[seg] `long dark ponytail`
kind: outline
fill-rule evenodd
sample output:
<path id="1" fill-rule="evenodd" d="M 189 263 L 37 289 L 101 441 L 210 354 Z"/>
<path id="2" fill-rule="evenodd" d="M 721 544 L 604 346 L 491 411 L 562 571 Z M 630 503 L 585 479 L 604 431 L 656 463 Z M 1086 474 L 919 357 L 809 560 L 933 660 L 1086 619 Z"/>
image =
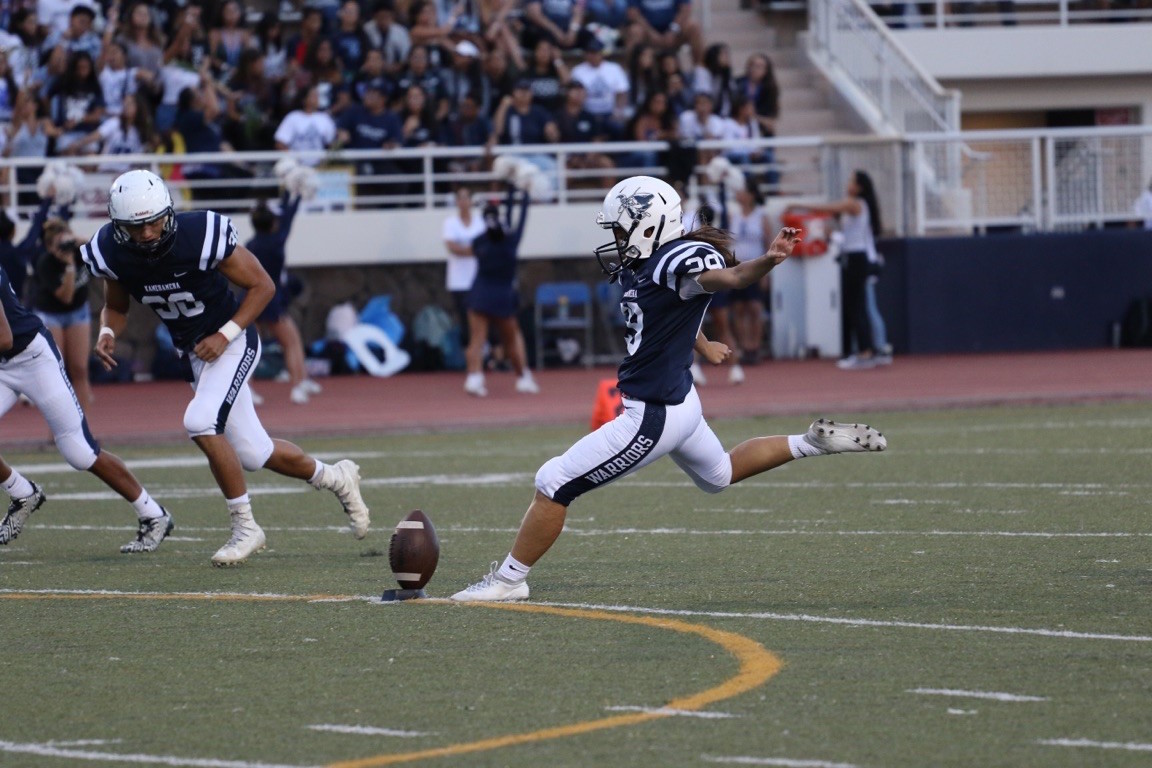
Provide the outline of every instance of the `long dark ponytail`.
<path id="1" fill-rule="evenodd" d="M 855 170 L 853 177 L 854 182 L 859 192 L 858 196 L 867 204 L 870 224 L 873 236 L 880 236 L 882 229 L 882 220 L 878 201 L 873 182 L 868 173 L 862 170 Z"/>

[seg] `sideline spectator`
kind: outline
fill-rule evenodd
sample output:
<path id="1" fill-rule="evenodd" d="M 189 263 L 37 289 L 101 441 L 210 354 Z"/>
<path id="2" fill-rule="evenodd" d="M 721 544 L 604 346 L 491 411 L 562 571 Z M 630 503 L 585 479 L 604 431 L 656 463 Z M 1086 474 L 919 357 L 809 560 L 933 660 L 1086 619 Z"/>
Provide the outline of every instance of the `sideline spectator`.
<path id="1" fill-rule="evenodd" d="M 452 300 L 462 332 L 461 342 L 466 348 L 469 342 L 468 297 L 477 273 L 477 261 L 472 249 L 473 241 L 486 230 L 484 220 L 474 209 L 471 189 L 462 185 L 454 193 L 456 212 L 445 219 L 442 225 L 442 237 L 448 254 L 446 263 L 445 286 Z"/>
<path id="2" fill-rule="evenodd" d="M 403 25 L 396 22 L 396 15 L 393 0 L 377 0 L 371 19 L 364 26 L 364 30 L 369 39 L 371 48 L 380 50 L 384 54 L 386 72 L 394 77 L 402 70 L 408 58 L 412 46 L 408 30 Z"/>
<path id="3" fill-rule="evenodd" d="M 620 65 L 605 59 L 603 42 L 596 38 L 590 38 L 586 44 L 583 62 L 575 66 L 572 71 L 572 78 L 582 83 L 587 91 L 586 107 L 589 112 L 605 121 L 605 127 L 613 137 L 621 136 L 623 123 L 627 119 L 629 84 L 627 75 Z"/>
<path id="4" fill-rule="evenodd" d="M 701 61 L 703 50 L 701 30 L 692 17 L 690 0 L 629 0 L 628 16 L 630 24 L 628 28 L 629 47 L 646 43 L 659 48 L 675 52 L 684 44 L 689 44 L 694 61 Z"/>
<path id="5" fill-rule="evenodd" d="M 92 398 L 89 377 L 90 313 L 88 301 L 90 273 L 84 268 L 76 236 L 70 230 L 66 220 L 69 214 L 66 206 L 60 219 L 50 219 L 45 223 L 42 236 L 44 249 L 37 259 L 30 289 L 31 307 L 51 333 L 81 408 L 91 408 Z"/>

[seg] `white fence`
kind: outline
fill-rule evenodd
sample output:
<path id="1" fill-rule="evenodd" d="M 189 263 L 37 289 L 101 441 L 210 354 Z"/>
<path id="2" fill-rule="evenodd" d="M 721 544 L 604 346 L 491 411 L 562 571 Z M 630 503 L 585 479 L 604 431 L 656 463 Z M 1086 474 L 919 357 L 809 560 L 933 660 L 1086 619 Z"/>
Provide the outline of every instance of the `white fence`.
<path id="1" fill-rule="evenodd" d="M 761 181 L 762 190 L 792 199 L 840 198 L 854 170 L 867 170 L 876 184 L 887 233 L 898 235 L 979 234 L 1004 227 L 1028 232 L 1075 230 L 1133 221 L 1133 203 L 1152 178 L 1152 126 L 1078 129 L 907 134 L 903 137 L 805 137 L 739 142 L 700 142 L 693 157 L 702 163 L 720 152 L 745 163 L 742 167 Z M 497 188 L 483 149 L 423 149 L 300 155 L 302 161 L 316 163 L 322 184 L 310 208 L 336 213 L 388 208 L 432 209 L 450 205 L 450 190 L 463 182 L 480 189 Z M 100 217 L 116 169 L 100 168 L 103 162 L 150 168 L 167 177 L 179 208 L 211 207 L 225 212 L 249 210 L 258 198 L 278 196 L 279 182 L 270 169 L 282 153 L 155 155 L 79 158 L 76 163 L 88 172 L 77 205 L 77 216 Z M 551 185 L 542 199 L 561 205 L 597 202 L 617 179 L 642 172 L 667 178 L 667 166 L 646 161 L 662 161 L 673 148 L 662 142 L 636 144 L 581 144 L 502 147 L 496 151 L 525 155 L 547 170 Z M 2 204 L 26 214 L 35 206 L 35 180 L 44 159 L 0 160 Z M 228 179 L 180 179 L 181 171 L 220 163 L 242 170 L 244 175 Z M 694 198 L 708 182 L 697 172 L 685 192 Z M 774 159 L 787 146 L 790 163 Z M 598 156 L 615 162 L 590 161 Z"/>
<path id="2" fill-rule="evenodd" d="M 997 25 L 1005 26 L 1026 25 L 1055 25 L 1066 26 L 1079 23 L 1146 22 L 1152 21 L 1152 8 L 1135 4 L 1123 5 L 1104 2 L 1085 2 L 1081 0 L 1010 0 L 995 2 L 963 2 L 939 0 L 924 2 L 892 2 L 888 0 L 868 0 L 869 5 L 886 13 L 885 20 L 894 27 L 917 28 L 931 27 L 944 28 Z"/>

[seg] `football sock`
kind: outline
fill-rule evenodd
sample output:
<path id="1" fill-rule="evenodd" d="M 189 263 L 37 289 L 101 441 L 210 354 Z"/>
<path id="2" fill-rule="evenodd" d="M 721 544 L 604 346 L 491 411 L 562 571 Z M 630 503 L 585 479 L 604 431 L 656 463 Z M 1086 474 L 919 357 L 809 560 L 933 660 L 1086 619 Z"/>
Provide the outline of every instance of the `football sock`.
<path id="1" fill-rule="evenodd" d="M 147 492 L 143 488 L 140 497 L 131 503 L 139 519 L 155 519 L 163 516 L 164 511 Z"/>
<path id="2" fill-rule="evenodd" d="M 787 439 L 789 448 L 794 459 L 822 455 L 826 455 L 826 451 L 813 445 L 805 440 L 803 435 L 789 435 Z"/>
<path id="3" fill-rule="evenodd" d="M 525 565 L 514 558 L 509 554 L 505 559 L 500 567 L 497 571 L 496 576 L 503 581 L 511 583 L 519 583 L 525 580 L 530 570 L 530 566 Z"/>
<path id="4" fill-rule="evenodd" d="M 34 491 L 32 484 L 16 470 L 12 469 L 11 475 L 2 485 L 3 489 L 14 499 L 26 498 L 31 495 Z"/>
<path id="5" fill-rule="evenodd" d="M 315 460 L 315 470 L 313 475 L 308 482 L 313 486 L 317 488 L 326 488 L 330 485 L 324 483 L 325 471 L 331 468 L 319 460 Z"/>
<path id="6" fill-rule="evenodd" d="M 246 493 L 241 496 L 233 499 L 226 499 L 227 506 L 230 512 L 239 511 L 247 507 L 250 514 L 250 496 Z"/>

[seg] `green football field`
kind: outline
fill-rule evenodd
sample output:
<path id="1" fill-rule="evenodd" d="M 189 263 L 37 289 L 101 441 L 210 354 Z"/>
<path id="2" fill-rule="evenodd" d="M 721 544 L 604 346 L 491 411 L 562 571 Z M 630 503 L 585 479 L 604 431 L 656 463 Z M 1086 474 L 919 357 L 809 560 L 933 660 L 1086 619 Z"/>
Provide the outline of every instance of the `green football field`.
<path id="1" fill-rule="evenodd" d="M 257 518 L 268 534 L 269 549 L 237 569 L 212 569 L 208 558 L 228 537 L 226 511 L 205 465 L 190 444 L 118 450 L 174 515 L 177 529 L 158 552 L 143 557 L 118 554 L 135 527 L 131 510 L 88 475 L 70 471 L 55 453 L 9 454 L 5 458 L 44 486 L 50 498 L 15 543 L 0 550 L 0 639 L 3 643 L 0 766 L 143 765 L 254 768 L 339 765 L 518 766 L 1147 766 L 1152 759 L 1152 409 L 1139 404 L 880 414 L 873 420 L 891 440 L 888 453 L 801 460 L 712 496 L 698 492 L 669 460 L 575 502 L 563 537 L 531 573 L 532 601 L 511 607 L 461 606 L 439 601 L 384 604 L 371 599 L 393 585 L 386 555 L 391 528 L 412 508 L 427 511 L 441 536 L 441 561 L 428 592 L 441 598 L 476 580 L 508 550 L 539 464 L 579 437 L 578 427 L 304 441 L 306 448 L 328 458 L 353 457 L 360 465 L 375 527 L 364 542 L 353 541 L 333 497 L 264 472 L 250 477 Z M 748 436 L 802 431 L 805 418 L 718 421 L 714 426 L 728 447 Z"/>

